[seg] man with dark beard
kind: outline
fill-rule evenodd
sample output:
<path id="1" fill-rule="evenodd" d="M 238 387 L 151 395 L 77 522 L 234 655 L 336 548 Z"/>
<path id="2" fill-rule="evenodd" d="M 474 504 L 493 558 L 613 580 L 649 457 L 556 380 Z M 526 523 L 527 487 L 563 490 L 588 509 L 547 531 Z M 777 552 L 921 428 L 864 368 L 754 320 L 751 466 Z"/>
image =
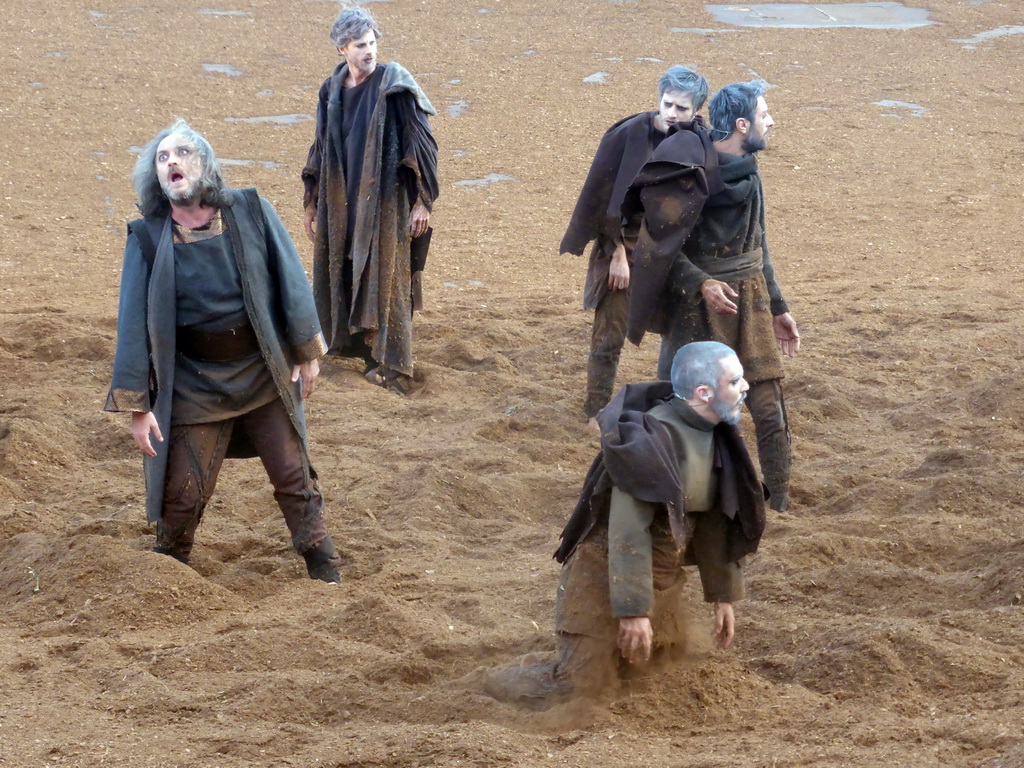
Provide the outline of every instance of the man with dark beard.
<path id="1" fill-rule="evenodd" d="M 331 38 L 343 60 L 320 88 L 315 138 L 303 170 L 306 233 L 314 244 L 313 287 L 317 308 L 331 354 L 363 359 L 368 380 L 395 392 L 408 393 L 413 383 L 412 312 L 422 306 L 421 276 L 431 235 L 430 212 L 438 194 L 437 147 L 427 119 L 436 112 L 410 74 L 398 63 L 377 64 L 377 42 L 381 34 L 372 14 L 360 7 L 344 7 L 332 26 Z"/>
<path id="2" fill-rule="evenodd" d="M 672 66 L 659 79 L 659 103 L 657 111 L 643 112 L 621 120 L 608 129 L 601 140 L 560 247 L 561 252 L 582 255 L 587 244 L 592 241 L 584 293 L 584 310 L 594 310 L 591 346 L 588 363 L 587 393 L 583 408 L 585 415 L 592 418 L 607 404 L 613 393 L 618 363 L 625 336 L 629 300 L 630 266 L 634 241 L 625 237 L 622 228 L 621 206 L 626 192 L 638 171 L 672 129 L 705 130 L 698 114 L 709 94 L 707 80 L 686 66 Z"/>
<path id="3" fill-rule="evenodd" d="M 800 336 L 777 281 L 766 241 L 764 195 L 755 154 L 766 147 L 767 135 L 773 124 L 760 82 L 727 85 L 714 95 L 709 105 L 721 188 L 700 196 L 683 191 L 672 182 L 673 166 L 657 153 L 639 175 L 631 192 L 635 206 L 644 212 L 636 259 L 644 264 L 645 301 L 634 301 L 630 311 L 628 337 L 637 344 L 647 329 L 663 334 L 658 376 L 667 380 L 675 352 L 686 343 L 711 338 L 735 348 L 751 386 L 747 404 L 754 422 L 759 460 L 773 510 L 788 509 L 791 462 L 790 436 L 781 383 L 784 374 L 781 353 L 791 357 L 799 351 Z M 676 213 L 681 205 L 691 212 L 682 225 Z M 670 139 L 658 151 L 671 151 Z"/>
<path id="4" fill-rule="evenodd" d="M 615 681 L 626 665 L 649 662 L 654 648 L 685 651 L 695 638 L 688 638 L 682 602 L 683 565 L 698 566 L 705 600 L 715 604 L 715 635 L 720 649 L 731 645 L 735 626 L 733 603 L 744 596 L 742 558 L 756 550 L 765 524 L 763 490 L 736 426 L 748 387 L 740 363 L 732 349 L 716 342 L 698 342 L 679 349 L 672 367 L 671 382 L 626 385 L 597 417 L 602 431 L 600 452 L 587 475 L 579 501 L 563 531 L 556 559 L 564 564 L 556 596 L 557 655 L 550 662 L 529 662 L 488 674 L 483 690 L 498 700 L 540 710 L 578 696 L 594 696 Z"/>
<path id="5" fill-rule="evenodd" d="M 339 559 L 326 527 L 316 472 L 310 463 L 302 401 L 313 392 L 325 347 L 308 282 L 294 245 L 271 205 L 252 189 L 237 191 L 226 188 L 212 147 L 181 119 L 145 145 L 132 175 L 143 218 L 129 223 L 122 275 L 113 379 L 105 410 L 132 412 L 132 434 L 144 457 L 147 520 L 158 527 L 155 550 L 188 564 L 196 532 L 225 457 L 261 457 L 297 551 L 304 557 L 309 577 L 337 584 Z"/>

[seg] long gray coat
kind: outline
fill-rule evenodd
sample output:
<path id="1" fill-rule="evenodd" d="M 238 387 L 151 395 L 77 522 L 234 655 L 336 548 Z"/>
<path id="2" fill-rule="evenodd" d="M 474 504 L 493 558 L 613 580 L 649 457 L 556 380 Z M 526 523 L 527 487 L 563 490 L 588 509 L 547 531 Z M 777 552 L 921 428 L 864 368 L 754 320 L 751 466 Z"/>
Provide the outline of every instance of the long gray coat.
<path id="1" fill-rule="evenodd" d="M 168 452 L 176 349 L 176 292 L 171 217 L 148 217 L 145 222 L 156 250 L 148 259 L 138 238 L 129 229 L 124 256 L 118 318 L 117 343 L 111 387 L 104 411 L 153 412 L 165 441 L 152 443 L 157 457 L 144 456 L 147 522 L 154 523 L 161 517 Z M 241 276 L 245 305 L 265 360 L 305 451 L 308 447 L 299 384 L 290 382 L 292 366 L 319 358 L 325 349 L 309 283 L 293 242 L 271 205 L 252 190 L 231 190 L 232 203 L 221 209 Z M 228 454 L 234 457 L 254 455 L 245 446 L 235 444 Z"/>

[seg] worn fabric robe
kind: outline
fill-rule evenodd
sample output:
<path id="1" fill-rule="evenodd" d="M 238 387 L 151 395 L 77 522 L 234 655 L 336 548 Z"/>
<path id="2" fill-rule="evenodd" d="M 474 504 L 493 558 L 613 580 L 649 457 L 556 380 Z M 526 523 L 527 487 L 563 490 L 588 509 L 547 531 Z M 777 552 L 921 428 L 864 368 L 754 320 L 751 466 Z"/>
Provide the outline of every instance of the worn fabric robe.
<path id="1" fill-rule="evenodd" d="M 584 309 L 596 309 L 609 289 L 607 284 L 610 261 L 616 243 L 623 242 L 621 206 L 629 186 L 664 135 L 654 128 L 653 121 L 657 112 L 641 113 L 622 119 L 609 128 L 601 139 L 560 246 L 560 252 L 581 255 L 589 242 L 596 241 L 590 253 L 584 296 Z"/>
<path id="2" fill-rule="evenodd" d="M 353 333 L 372 331 L 372 358 L 388 368 L 410 376 L 413 372 L 412 329 L 414 273 L 423 269 L 426 243 L 413 245 L 408 232 L 411 207 L 418 199 L 430 210 L 438 194 L 437 145 L 429 128 L 428 117 L 437 113 L 410 74 L 395 61 L 381 66 L 385 68 L 368 130 L 357 199 L 348 200 L 343 157 L 341 94 L 348 67 L 343 61 L 323 85 L 317 119 L 317 135 L 302 173 L 306 188 L 304 206 L 317 205 L 313 271 L 313 293 L 330 352 L 339 353 L 348 346 Z M 357 206 L 354 231 L 348 232 L 349 206 Z M 351 281 L 345 279 L 345 259 L 351 258 Z"/>
<path id="3" fill-rule="evenodd" d="M 130 229 L 125 248 L 118 316 L 117 341 L 112 382 L 104 411 L 153 412 L 165 441 L 153 441 L 156 457 L 144 456 L 147 521 L 154 524 L 161 516 L 168 454 L 176 352 L 176 300 L 172 222 L 170 215 L 148 218 L 144 221 L 155 250 L 151 261 Z M 241 277 L 246 309 L 264 358 L 292 422 L 303 443 L 303 449 L 309 451 L 299 382 L 290 382 L 292 366 L 319 358 L 326 351 L 306 274 L 290 237 L 271 205 L 261 197 L 256 204 L 254 190 L 232 191 L 230 205 L 221 208 Z M 228 456 L 254 456 L 249 446 L 234 442 Z"/>
<path id="4" fill-rule="evenodd" d="M 718 166 L 718 155 L 708 130 L 699 117 L 675 127 L 675 132 L 663 141 L 635 178 L 624 200 L 622 213 L 628 230 L 636 231 L 637 242 L 634 249 L 630 307 L 626 337 L 638 346 L 647 331 L 662 333 L 667 332 L 671 298 L 666 285 L 672 267 L 697 221 L 706 200 L 723 189 Z"/>

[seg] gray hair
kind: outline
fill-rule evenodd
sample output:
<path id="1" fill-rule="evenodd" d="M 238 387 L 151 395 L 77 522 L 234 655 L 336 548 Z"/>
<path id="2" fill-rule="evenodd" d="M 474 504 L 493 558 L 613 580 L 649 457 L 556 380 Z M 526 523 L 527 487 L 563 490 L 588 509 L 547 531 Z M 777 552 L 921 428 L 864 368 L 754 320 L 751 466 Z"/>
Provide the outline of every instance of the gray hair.
<path id="1" fill-rule="evenodd" d="M 722 360 L 736 356 L 735 351 L 728 346 L 719 342 L 709 341 L 688 343 L 678 350 L 674 357 L 671 369 L 671 378 L 674 394 L 683 400 L 690 398 L 698 386 L 709 386 L 713 391 L 717 390 L 723 367 Z"/>
<path id="2" fill-rule="evenodd" d="M 679 92 L 689 95 L 692 99 L 694 113 L 698 112 L 703 106 L 707 99 L 709 91 L 708 81 L 694 70 L 684 66 L 677 65 L 668 69 L 661 77 L 659 81 L 659 96 L 663 97 L 665 93 L 670 91 Z"/>
<path id="3" fill-rule="evenodd" d="M 375 19 L 370 12 L 359 6 L 350 6 L 343 8 L 331 26 L 330 39 L 338 47 L 343 47 L 353 40 L 360 38 L 368 31 L 372 30 L 377 38 L 381 38 L 382 34 Z"/>
<path id="4" fill-rule="evenodd" d="M 227 200 L 227 187 L 222 177 L 220 166 L 209 142 L 182 119 L 178 120 L 160 132 L 144 146 L 136 162 L 132 176 L 138 207 L 144 216 L 165 215 L 170 211 L 170 204 L 159 182 L 156 167 L 156 155 L 159 144 L 170 135 L 182 135 L 196 151 L 201 162 L 202 172 L 198 184 L 200 205 L 222 208 Z"/>
<path id="5" fill-rule="evenodd" d="M 758 98 L 762 97 L 766 91 L 766 84 L 761 80 L 742 83 L 735 83 L 722 87 L 711 100 L 709 107 L 709 116 L 717 140 L 729 138 L 735 130 L 736 120 L 742 118 L 754 122 Z"/>

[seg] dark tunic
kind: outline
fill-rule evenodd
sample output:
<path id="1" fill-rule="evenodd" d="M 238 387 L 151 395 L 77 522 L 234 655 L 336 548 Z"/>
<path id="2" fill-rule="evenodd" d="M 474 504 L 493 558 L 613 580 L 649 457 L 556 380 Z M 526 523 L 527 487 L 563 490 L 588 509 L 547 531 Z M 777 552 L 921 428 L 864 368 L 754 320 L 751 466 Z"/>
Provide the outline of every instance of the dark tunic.
<path id="1" fill-rule="evenodd" d="M 659 378 L 668 379 L 674 353 L 687 343 L 706 340 L 720 341 L 736 350 L 747 378 L 752 383 L 782 378 L 784 374 L 782 359 L 774 336 L 773 316 L 789 312 L 770 258 L 765 228 L 765 209 L 762 183 L 755 154 L 739 156 L 718 151 L 719 166 L 724 188 L 707 199 L 691 234 L 682 247 L 682 253 L 673 264 L 667 287 L 669 314 L 659 361 Z M 701 284 L 711 278 L 728 283 L 738 294 L 736 315 L 722 315 L 709 311 L 700 293 Z"/>
<path id="2" fill-rule="evenodd" d="M 307 438 L 299 383 L 290 382 L 292 366 L 319 358 L 325 350 L 306 274 L 290 237 L 271 205 L 255 195 L 255 190 L 231 191 L 228 204 L 221 211 L 239 274 L 247 317 L 278 393 L 306 452 Z M 126 241 L 119 302 L 117 340 L 112 380 L 105 411 L 152 412 L 164 436 L 170 434 L 177 367 L 177 288 L 172 219 L 168 214 L 131 223 Z M 153 443 L 157 456 L 144 456 L 147 520 L 152 523 L 161 518 L 169 447 L 167 440 Z M 148 245 L 144 246 L 132 228 L 138 225 Z M 241 447 L 230 456 L 254 455 Z"/>
<path id="3" fill-rule="evenodd" d="M 178 351 L 175 358 L 174 394 L 171 425 L 207 423 L 233 418 L 263 406 L 279 396 L 270 371 L 258 349 L 243 357 L 223 362 L 197 361 Z M 176 306 L 176 325 L 206 332 L 225 332 L 248 324 L 240 275 L 227 233 L 223 233 L 212 238 L 174 245 Z"/>
<path id="4" fill-rule="evenodd" d="M 363 173 L 363 157 L 370 120 L 377 103 L 380 80 L 384 73 L 384 67 L 377 67 L 371 76 L 352 88 L 341 88 L 340 99 L 342 120 L 341 135 L 343 149 L 341 157 L 346 181 L 346 192 L 348 200 L 355 200 L 358 196 Z M 357 206 L 349 206 L 347 231 L 351 233 L 355 225 Z M 351 259 L 350 242 L 346 248 L 346 256 Z M 325 83 L 321 90 L 328 85 Z"/>

